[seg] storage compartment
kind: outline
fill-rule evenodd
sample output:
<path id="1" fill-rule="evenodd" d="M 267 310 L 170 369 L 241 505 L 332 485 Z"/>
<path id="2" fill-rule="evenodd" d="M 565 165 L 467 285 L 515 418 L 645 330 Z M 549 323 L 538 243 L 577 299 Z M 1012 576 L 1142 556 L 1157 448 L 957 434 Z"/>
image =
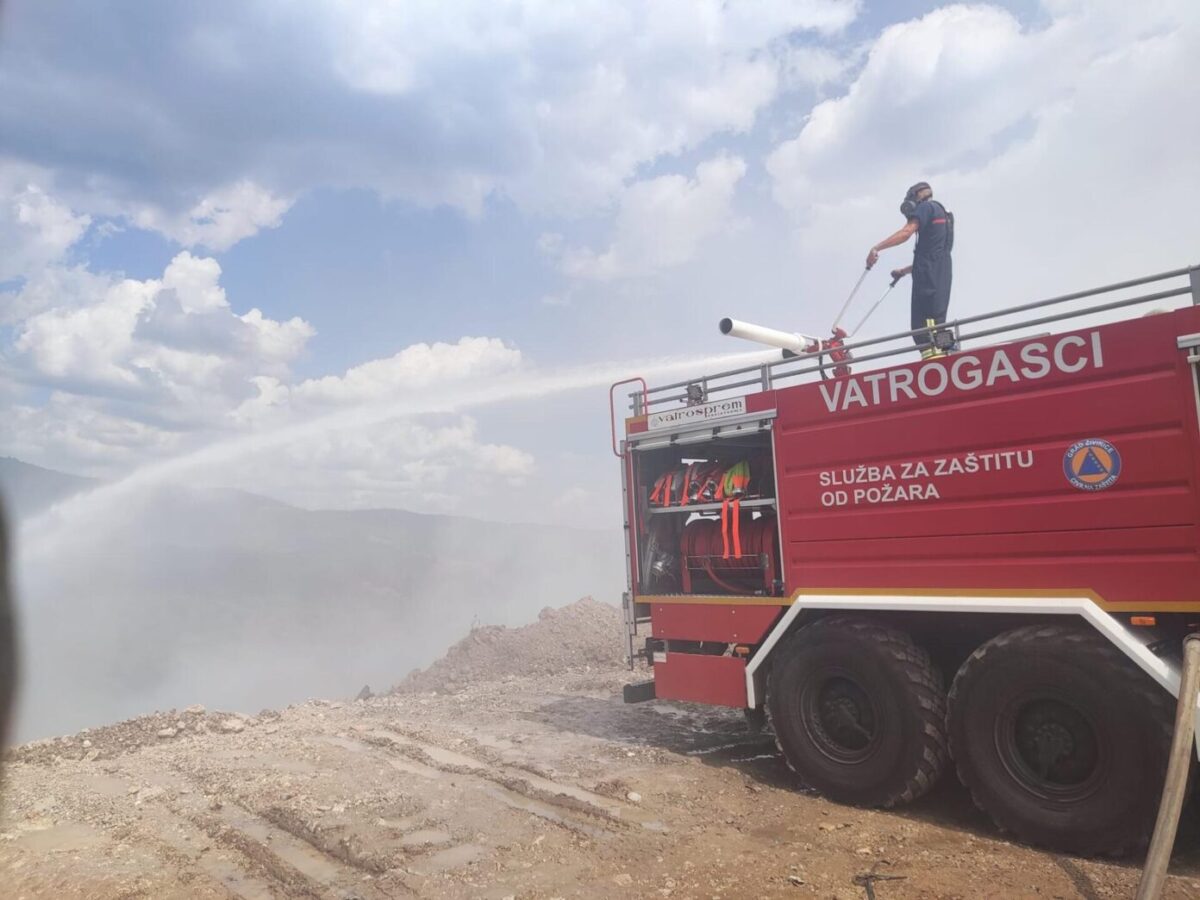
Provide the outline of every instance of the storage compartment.
<path id="1" fill-rule="evenodd" d="M 780 545 L 775 507 L 775 476 L 771 432 L 767 424 L 760 429 L 702 441 L 691 440 L 637 451 L 634 465 L 639 594 L 709 594 L 737 596 L 775 596 L 781 592 Z"/>

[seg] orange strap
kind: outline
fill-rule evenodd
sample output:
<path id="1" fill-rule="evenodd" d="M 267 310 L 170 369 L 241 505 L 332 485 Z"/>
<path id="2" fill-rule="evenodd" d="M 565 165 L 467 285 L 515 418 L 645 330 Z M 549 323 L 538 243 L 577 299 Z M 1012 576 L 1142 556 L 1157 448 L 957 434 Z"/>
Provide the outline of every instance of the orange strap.
<path id="1" fill-rule="evenodd" d="M 730 501 L 726 500 L 722 503 L 721 514 L 721 523 L 723 543 L 723 558 L 728 560 L 730 556 L 729 537 L 729 526 L 728 517 Z"/>
<path id="2" fill-rule="evenodd" d="M 693 469 L 696 464 L 693 463 L 686 468 L 682 494 L 680 501 L 680 506 L 689 504 L 689 493 Z"/>
<path id="3" fill-rule="evenodd" d="M 664 485 L 664 476 L 660 476 L 655 485 L 653 491 L 650 495 L 650 499 L 651 503 L 660 503 Z"/>
<path id="4" fill-rule="evenodd" d="M 740 499 L 734 499 L 732 502 L 733 532 L 734 554 L 735 558 L 740 560 L 742 556 L 742 551 L 740 533 Z"/>

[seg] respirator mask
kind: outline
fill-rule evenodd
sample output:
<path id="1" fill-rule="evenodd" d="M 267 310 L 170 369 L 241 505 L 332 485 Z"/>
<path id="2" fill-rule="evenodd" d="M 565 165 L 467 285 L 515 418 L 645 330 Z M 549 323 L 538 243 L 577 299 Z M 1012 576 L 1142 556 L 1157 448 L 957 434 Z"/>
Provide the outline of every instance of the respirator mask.
<path id="1" fill-rule="evenodd" d="M 907 219 L 912 217 L 918 202 L 918 195 L 925 190 L 931 190 L 929 184 L 925 182 L 919 182 L 908 189 L 904 199 L 899 208 L 902 215 Z"/>

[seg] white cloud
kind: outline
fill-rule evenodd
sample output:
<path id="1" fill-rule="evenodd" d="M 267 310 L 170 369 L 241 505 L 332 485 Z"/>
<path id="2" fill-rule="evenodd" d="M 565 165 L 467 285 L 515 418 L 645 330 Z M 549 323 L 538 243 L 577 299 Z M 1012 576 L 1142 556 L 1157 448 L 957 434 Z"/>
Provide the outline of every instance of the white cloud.
<path id="1" fill-rule="evenodd" d="M 27 166 L 0 164 L 0 282 L 21 278 L 63 258 L 66 252 L 84 235 L 91 223 L 90 216 L 76 214 L 66 205 L 47 192 L 44 186 L 50 179 L 46 173 Z"/>
<path id="2" fill-rule="evenodd" d="M 18 290 L 3 294 L 0 304 L 0 324 L 12 326 L 19 324 L 42 311 L 54 309 L 62 310 L 91 304 L 112 280 L 109 276 L 95 274 L 82 267 L 49 266 L 36 271 Z"/>
<path id="3" fill-rule="evenodd" d="M 415 343 L 389 357 L 374 360 L 352 367 L 342 374 L 307 379 L 290 386 L 275 378 L 261 377 L 254 380 L 258 393 L 239 405 L 233 414 L 238 421 L 248 422 L 314 412 L 393 400 L 408 391 L 476 379 L 485 379 L 517 370 L 522 362 L 521 352 L 499 339 L 484 337 L 464 337 L 455 343 Z"/>
<path id="4" fill-rule="evenodd" d="M 226 308 L 228 304 L 223 288 L 219 285 L 220 266 L 215 259 L 196 257 L 185 251 L 174 257 L 163 273 L 162 285 L 165 289 L 174 290 L 185 313 L 194 313 Z"/>
<path id="5" fill-rule="evenodd" d="M 310 325 L 296 317 L 284 323 L 268 319 L 256 308 L 241 316 L 232 313 L 219 282 L 221 270 L 215 260 L 195 257 L 184 251 L 171 260 L 161 279 L 136 280 L 51 269 L 32 279 L 15 297 L 14 307 L 25 314 L 13 322 L 16 334 L 9 357 L 10 368 L 17 378 L 33 385 L 47 385 L 82 396 L 94 396 L 101 405 L 113 399 L 142 405 L 145 418 L 177 422 L 213 421 L 254 391 L 253 376 L 283 373 L 314 332 Z M 71 289 L 60 294 L 55 288 L 63 284 Z"/>
<path id="6" fill-rule="evenodd" d="M 521 364 L 520 351 L 508 346 L 501 339 L 482 337 L 464 337 L 454 344 L 440 343 L 410 345 L 391 357 L 371 361 L 349 369 L 345 374 L 304 381 L 296 387 L 294 394 L 304 401 L 347 402 L 357 403 L 377 400 L 392 396 L 401 388 L 412 389 L 464 378 L 482 378 L 513 370 Z"/>
<path id="7" fill-rule="evenodd" d="M 246 327 L 245 335 L 252 350 L 264 363 L 264 368 L 272 368 L 272 364 L 288 364 L 299 355 L 315 332 L 309 324 L 299 317 L 293 317 L 286 321 L 278 321 L 267 318 L 258 308 L 253 308 L 247 313 L 236 318 Z"/>
<path id="8" fill-rule="evenodd" d="M 100 302 L 80 307 L 59 307 L 40 312 L 24 322 L 14 343 L 18 362 L 27 363 L 29 377 L 56 381 L 76 379 L 98 386 L 128 388 L 137 385 L 138 377 L 128 366 L 135 330 L 140 316 L 152 303 L 157 284 L 131 281 L 116 281 L 107 285 Z"/>
<path id="9" fill-rule="evenodd" d="M 7 349 L 3 393 L 8 411 L 0 425 L 2 452 L 52 467 L 104 476 L 220 441 L 366 405 L 388 403 L 406 395 L 448 385 L 478 383 L 521 367 L 521 353 L 497 338 L 467 337 L 453 343 L 413 344 L 386 358 L 369 361 L 337 375 L 298 380 L 290 367 L 315 332 L 304 320 L 273 321 L 257 309 L 237 314 L 220 283 L 221 267 L 215 260 L 182 251 L 165 268 L 161 278 L 141 280 L 94 275 L 78 269 L 48 269 L 16 295 L 18 314 L 9 320 L 16 337 Z M 311 506 L 400 506 L 442 511 L 476 511 L 500 492 L 519 490 L 533 472 L 533 458 L 523 449 L 482 439 L 469 417 L 428 415 L 302 431 L 285 445 L 256 454 L 252 442 L 237 465 L 193 473 L 209 483 L 236 486 Z M 48 400 L 37 398 L 48 387 Z"/>
<path id="10" fill-rule="evenodd" d="M 510 197 L 522 210 L 576 216 L 605 208 L 646 163 L 697 147 L 717 135 L 746 132 L 776 96 L 796 43 L 831 38 L 856 18 L 860 0 L 663 0 L 654 4 L 597 0 L 574 5 L 538 0 L 478 0 L 450 5 L 379 0 L 350 4 L 337 0 L 285 5 L 242 4 L 217 25 L 199 8 L 174 6 L 165 12 L 130 7 L 113 23 L 123 40 L 97 40 L 86 17 L 72 17 L 47 5 L 31 5 L 7 20 L 7 51 L 0 61 L 7 94 L 0 125 L 13 147 L 52 142 L 78 149 L 59 166 L 75 210 L 125 215 L 184 244 L 219 251 L 279 221 L 292 199 L 316 187 L 363 188 L 423 205 L 449 204 L 477 215 L 488 196 Z M 154 61 L 150 72 L 123 65 L 130 56 Z M 69 70 L 50 62 L 70 56 Z"/>
<path id="11" fill-rule="evenodd" d="M 789 45 L 782 55 L 781 81 L 784 87 L 792 91 L 809 86 L 824 87 L 845 77 L 856 61 L 858 54 L 854 49 L 848 52 L 836 52 L 826 47 L 810 45 Z"/>
<path id="12" fill-rule="evenodd" d="M 918 19 L 889 26 L 868 49 L 864 66 L 843 95 L 817 104 L 796 136 L 780 144 L 767 158 L 777 201 L 802 215 L 829 204 L 872 198 L 885 187 L 890 195 L 916 181 L 941 173 L 970 174 L 1025 141 L 1055 118 L 1086 106 L 1098 72 L 1134 62 L 1137 48 L 1174 34 L 1175 41 L 1187 41 L 1196 28 L 1197 9 L 1194 5 L 1158 3 L 1135 9 L 1122 4 L 1065 2 L 1049 4 L 1057 16 L 1041 30 L 1025 30 L 1008 11 L 992 6 L 947 6 Z M 1119 146 L 1140 137 L 1110 111 L 1108 141 Z M 1064 150 L 1084 160 L 1106 154 L 1107 146 L 1085 145 L 1065 135 Z M 1185 79 L 1184 91 L 1195 79 Z"/>
<path id="13" fill-rule="evenodd" d="M 278 227 L 292 202 L 249 180 L 243 180 L 207 193 L 187 211 L 173 213 L 155 204 L 142 206 L 132 213 L 133 221 L 140 227 L 161 232 L 184 246 L 192 247 L 201 246 L 217 252 L 226 250 L 238 242 L 264 229 Z"/>
<path id="14" fill-rule="evenodd" d="M 953 6 L 936 10 L 922 18 L 888 27 L 872 45 L 860 74 L 844 95 L 815 105 L 797 136 L 781 144 L 768 158 L 767 167 L 775 181 L 775 196 L 786 207 L 802 210 L 822 201 L 867 193 L 884 178 L 913 183 L 921 177 L 910 173 L 946 166 L 966 151 L 986 149 L 997 135 L 1029 114 L 1033 97 L 1054 100 L 1060 66 L 1070 66 L 1069 59 L 1047 58 L 1035 77 L 1031 68 L 1038 38 L 1022 37 L 1019 23 L 1008 11 L 986 6 Z"/>
<path id="15" fill-rule="evenodd" d="M 730 227 L 734 193 L 746 170 L 745 162 L 738 157 L 720 156 L 700 164 L 692 180 L 677 174 L 667 175 L 635 183 L 627 189 L 621 199 L 612 244 L 600 253 L 585 249 L 568 249 L 563 252 L 561 263 L 563 271 L 572 277 L 602 281 L 647 275 L 691 261 L 704 241 Z M 542 245 L 553 249 L 558 243 L 543 236 Z"/>
<path id="16" fill-rule="evenodd" d="M 352 88 L 389 98 L 402 97 L 417 102 L 434 90 L 450 91 L 441 103 L 464 116 L 443 122 L 453 128 L 493 121 L 491 158 L 501 166 L 473 166 L 454 177 L 393 190 L 411 195 L 433 190 L 450 202 L 475 212 L 489 192 L 498 191 L 535 211 L 574 215 L 604 207 L 642 163 L 695 146 L 713 134 L 746 132 L 778 92 L 785 36 L 801 30 L 834 33 L 855 18 L 858 2 L 734 3 L 674 1 L 633 6 L 599 1 L 574 7 L 542 2 L 505 4 L 482 2 L 448 19 L 440 9 L 387 2 L 370 3 L 357 18 L 339 15 L 334 65 Z M 447 57 L 462 60 L 464 70 L 485 71 L 495 81 L 490 87 L 447 80 Z M 481 103 L 497 105 L 489 114 L 477 106 Z"/>
<path id="17" fill-rule="evenodd" d="M 70 471 L 88 474 L 107 475 L 130 469 L 147 460 L 178 452 L 187 448 L 187 435 L 177 430 L 164 428 L 118 412 L 110 412 L 93 398 L 55 390 L 44 404 L 13 402 L 0 419 L 0 443 L 6 455 Z"/>
<path id="18" fill-rule="evenodd" d="M 1194 148 L 1200 140 L 1200 120 L 1180 112 L 1200 107 L 1200 83 L 1193 76 L 1195 47 L 1200 46 L 1200 5 L 1156 3 L 1136 7 L 1112 3 L 1059 2 L 1047 8 L 1052 18 L 1040 29 L 1024 28 L 1007 12 L 991 7 L 949 7 L 886 29 L 869 48 L 861 71 L 841 96 L 818 105 L 800 131 L 773 151 L 768 161 L 776 198 L 797 221 L 795 264 L 804 275 L 804 292 L 830 298 L 824 314 L 833 315 L 870 247 L 900 225 L 897 208 L 906 186 L 925 178 L 957 217 L 953 313 L 961 315 L 1180 266 L 1195 258 L 1195 230 L 1190 221 L 1200 198 Z M 883 307 L 871 325 L 881 333 L 907 329 L 907 303 L 900 299 Z M 912 248 L 908 246 L 885 253 L 884 267 L 904 264 Z"/>

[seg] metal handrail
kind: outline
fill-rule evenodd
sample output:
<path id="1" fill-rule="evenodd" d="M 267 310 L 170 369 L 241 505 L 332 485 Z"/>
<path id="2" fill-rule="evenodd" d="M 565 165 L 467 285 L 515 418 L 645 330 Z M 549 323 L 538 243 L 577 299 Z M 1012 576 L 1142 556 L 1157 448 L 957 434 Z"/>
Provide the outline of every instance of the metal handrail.
<path id="1" fill-rule="evenodd" d="M 1185 295 L 1191 293 L 1194 303 L 1200 304 L 1200 264 L 1173 270 L 957 319 L 942 324 L 849 343 L 841 347 L 829 347 L 772 362 L 738 368 L 706 376 L 650 387 L 634 398 L 633 407 L 644 413 L 654 406 L 687 399 L 686 388 L 699 380 L 703 383 L 705 397 L 745 387 L 759 386 L 766 391 L 777 381 L 815 373 L 825 374 L 834 364 L 828 356 L 836 350 L 854 351 L 898 341 L 908 341 L 902 346 L 889 348 L 862 356 L 854 355 L 853 362 L 857 364 L 913 352 L 912 339 L 921 334 L 931 335 L 940 331 L 953 332 L 956 342 L 975 340 L 1021 329 Z M 1189 285 L 1007 324 L 963 334 L 963 327 L 1063 303 L 1184 276 L 1189 276 Z M 752 375 L 729 383 L 723 379 Z M 666 393 L 682 389 L 682 393 Z"/>
<path id="2" fill-rule="evenodd" d="M 623 454 L 618 444 L 615 408 L 615 392 L 617 388 L 623 385 L 637 383 L 641 385 L 640 396 L 644 397 L 648 395 L 646 380 L 640 376 L 635 376 L 615 383 L 610 386 L 609 398 L 611 439 L 613 454 L 619 458 L 623 458 Z M 637 399 L 639 395 L 635 394 L 633 407 L 636 415 L 637 409 Z"/>

